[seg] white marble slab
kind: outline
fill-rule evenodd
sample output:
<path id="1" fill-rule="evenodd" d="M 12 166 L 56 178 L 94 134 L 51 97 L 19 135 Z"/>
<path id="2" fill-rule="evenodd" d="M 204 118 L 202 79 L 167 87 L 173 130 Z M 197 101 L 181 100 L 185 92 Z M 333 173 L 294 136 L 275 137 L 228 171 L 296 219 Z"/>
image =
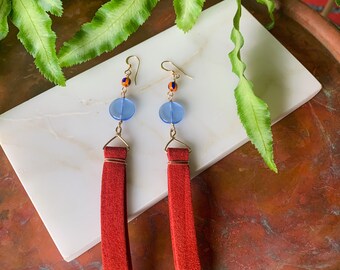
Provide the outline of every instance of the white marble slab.
<path id="1" fill-rule="evenodd" d="M 128 205 L 130 220 L 167 195 L 166 174 L 167 161 L 163 148 L 169 137 L 169 127 L 158 118 L 158 108 L 166 99 L 167 85 L 170 80 L 169 74 L 160 69 L 160 63 L 167 59 L 172 60 L 192 76 L 193 80 L 182 77 L 179 81 L 179 89 L 175 98 L 186 106 L 186 117 L 177 127 L 179 137 L 189 143 L 193 150 L 191 157 L 192 176 L 196 175 L 247 141 L 246 135 L 237 116 L 233 92 L 238 79 L 232 74 L 227 54 L 234 48 L 229 39 L 233 15 L 236 8 L 233 0 L 219 4 L 205 11 L 192 31 L 186 34 L 174 27 L 69 80 L 66 88 L 55 87 L 9 111 L 0 116 L 0 141 L 4 150 L 64 259 L 70 261 L 100 241 L 100 221 L 99 217 L 102 158 L 102 146 L 114 133 L 116 122 L 108 115 L 108 106 L 112 100 L 120 96 L 120 83 L 125 67 L 125 58 L 132 54 L 138 55 L 142 60 L 138 86 L 130 86 L 129 97 L 135 101 L 137 108 L 136 116 L 124 124 L 124 135 L 131 146 L 128 168 Z M 253 81 L 257 92 L 270 106 L 273 122 L 278 121 L 314 96 L 321 88 L 319 83 L 286 49 L 244 9 L 241 26 L 245 39 L 243 57 L 248 65 L 247 74 Z"/>

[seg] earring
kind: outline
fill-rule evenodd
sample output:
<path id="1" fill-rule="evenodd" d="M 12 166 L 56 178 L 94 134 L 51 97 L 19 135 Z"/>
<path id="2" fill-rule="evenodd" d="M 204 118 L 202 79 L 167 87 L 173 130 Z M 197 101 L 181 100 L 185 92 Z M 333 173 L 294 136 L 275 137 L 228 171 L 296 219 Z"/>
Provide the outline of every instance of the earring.
<path id="1" fill-rule="evenodd" d="M 177 81 L 181 76 L 174 70 L 168 69 L 163 66 L 167 63 L 173 65 L 179 71 L 188 77 L 192 78 L 170 61 L 163 61 L 160 66 L 163 70 L 171 72 L 173 79 L 168 85 L 168 101 L 161 106 L 159 110 L 159 115 L 162 121 L 170 125 L 170 139 L 166 145 L 164 150 L 166 151 L 168 158 L 168 167 L 167 171 L 168 179 L 168 191 L 169 213 L 171 237 L 173 252 L 175 269 L 178 270 L 186 269 L 195 270 L 201 269 L 198 253 L 196 236 L 193 215 L 190 181 L 189 154 L 192 150 L 188 145 L 176 138 L 176 131 L 175 124 L 179 123 L 184 118 L 184 108 L 180 103 L 173 101 L 174 95 L 178 88 Z M 180 144 L 184 147 L 178 148 L 173 148 L 169 146 L 174 142 Z"/>
<path id="2" fill-rule="evenodd" d="M 126 196 L 126 162 L 127 152 L 130 148 L 127 142 L 122 136 L 122 123 L 132 117 L 135 112 L 135 106 L 132 100 L 126 98 L 127 91 L 131 83 L 130 75 L 132 66 L 128 61 L 133 57 L 138 60 L 138 64 L 136 73 L 134 79 L 135 85 L 140 63 L 140 59 L 136 55 L 131 55 L 125 60 L 128 67 L 125 71 L 125 76 L 121 82 L 122 86 L 121 97 L 114 100 L 109 107 L 109 113 L 115 120 L 119 121 L 115 131 L 116 135 L 104 145 L 104 161 L 102 177 L 101 198 L 101 230 L 102 262 L 104 270 L 123 270 L 132 269 L 131 259 L 128 235 Z M 125 145 L 122 147 L 112 146 L 108 146 L 114 139 L 118 139 Z"/>

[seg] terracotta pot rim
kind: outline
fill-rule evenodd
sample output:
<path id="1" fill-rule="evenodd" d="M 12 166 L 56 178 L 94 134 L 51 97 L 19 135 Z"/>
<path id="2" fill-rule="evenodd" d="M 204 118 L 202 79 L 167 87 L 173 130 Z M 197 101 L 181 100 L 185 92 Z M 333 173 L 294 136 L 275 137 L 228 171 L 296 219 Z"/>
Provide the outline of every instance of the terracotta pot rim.
<path id="1" fill-rule="evenodd" d="M 327 49 L 338 62 L 340 62 L 340 46 L 337 45 L 340 44 L 340 37 L 339 30 L 325 18 L 305 4 L 297 0 L 280 0 L 280 8 L 283 13 L 287 16 L 291 18 L 298 23 L 303 27 L 310 33 Z"/>

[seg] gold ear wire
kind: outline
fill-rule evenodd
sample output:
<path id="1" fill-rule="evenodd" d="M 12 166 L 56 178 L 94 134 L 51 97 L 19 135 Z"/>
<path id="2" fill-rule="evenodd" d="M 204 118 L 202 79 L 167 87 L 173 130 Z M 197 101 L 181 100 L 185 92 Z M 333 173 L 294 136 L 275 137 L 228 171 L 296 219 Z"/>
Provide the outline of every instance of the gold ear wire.
<path id="1" fill-rule="evenodd" d="M 139 57 L 135 55 L 132 55 L 126 58 L 126 64 L 128 65 L 128 69 L 124 71 L 127 76 L 131 75 L 131 70 L 132 64 L 129 63 L 129 59 L 134 57 L 138 60 L 138 64 L 136 72 L 134 78 L 135 85 L 137 85 L 137 79 L 136 81 L 138 72 L 139 71 L 140 61 Z"/>
<path id="2" fill-rule="evenodd" d="M 187 74 L 181 69 L 177 66 L 171 61 L 167 60 L 166 60 L 161 63 L 161 67 L 163 70 L 171 72 L 174 77 L 175 78 L 179 78 L 180 75 L 174 70 L 173 69 L 169 69 L 165 68 L 164 64 L 167 63 L 168 63 L 172 65 L 178 70 L 186 76 L 191 79 L 193 79 L 192 77 Z"/>

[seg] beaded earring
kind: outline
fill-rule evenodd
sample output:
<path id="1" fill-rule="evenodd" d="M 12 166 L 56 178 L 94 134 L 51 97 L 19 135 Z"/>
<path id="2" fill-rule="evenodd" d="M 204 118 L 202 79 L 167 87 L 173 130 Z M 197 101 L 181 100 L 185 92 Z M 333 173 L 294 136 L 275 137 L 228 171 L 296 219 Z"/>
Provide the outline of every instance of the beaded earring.
<path id="1" fill-rule="evenodd" d="M 129 68 L 124 72 L 125 76 L 121 82 L 122 88 L 121 93 L 121 97 L 114 100 L 109 107 L 109 113 L 115 120 L 119 121 L 115 131 L 116 135 L 104 145 L 104 161 L 102 177 L 101 198 L 101 230 L 102 262 L 104 270 L 118 269 L 123 270 L 132 269 L 128 234 L 126 196 L 126 162 L 127 152 L 130 148 L 127 142 L 122 136 L 122 123 L 132 117 L 135 112 L 135 107 L 134 102 L 126 97 L 127 92 L 131 82 L 130 78 L 132 65 L 128 61 L 133 57 L 138 60 L 138 65 L 134 80 L 136 85 L 136 79 L 140 64 L 140 60 L 136 55 L 131 55 L 125 60 Z M 112 146 L 108 146 L 114 139 L 119 139 L 125 145 L 124 147 Z"/>
<path id="2" fill-rule="evenodd" d="M 174 95 L 178 88 L 177 81 L 181 76 L 174 70 L 168 69 L 163 66 L 167 63 L 173 65 L 179 71 L 188 77 L 192 78 L 170 61 L 163 61 L 160 67 L 166 71 L 171 72 L 172 76 L 172 80 L 168 85 L 168 101 L 161 106 L 159 110 L 159 115 L 162 121 L 170 125 L 170 139 L 166 145 L 164 150 L 166 151 L 168 158 L 168 166 L 167 170 L 168 180 L 168 191 L 169 211 L 170 227 L 174 261 L 175 269 L 180 270 L 186 269 L 195 270 L 201 269 L 198 253 L 193 213 L 190 180 L 189 156 L 191 149 L 187 144 L 181 141 L 176 138 L 176 131 L 175 124 L 177 124 L 184 118 L 184 108 L 180 103 L 173 101 Z M 184 147 L 178 148 L 169 147 L 174 141 L 180 144 Z"/>

